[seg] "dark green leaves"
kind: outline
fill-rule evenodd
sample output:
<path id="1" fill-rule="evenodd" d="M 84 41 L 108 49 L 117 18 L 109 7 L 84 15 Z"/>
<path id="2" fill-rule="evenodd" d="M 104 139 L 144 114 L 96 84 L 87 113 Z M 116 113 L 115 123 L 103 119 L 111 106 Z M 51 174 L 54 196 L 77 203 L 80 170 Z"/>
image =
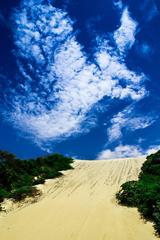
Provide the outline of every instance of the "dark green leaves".
<path id="1" fill-rule="evenodd" d="M 17 159 L 15 155 L 4 151 L 0 151 L 0 202 L 2 202 L 4 198 L 13 198 L 17 200 L 21 200 L 27 196 L 33 196 L 37 193 L 36 189 L 33 185 L 45 183 L 45 179 L 48 179 L 58 177 L 63 174 L 59 171 L 70 169 L 72 169 L 71 163 L 72 163 L 74 159 L 65 157 L 59 154 L 54 154 L 43 157 L 40 157 L 36 159 L 24 160 Z"/>
<path id="2" fill-rule="evenodd" d="M 158 151 L 158 152 L 147 157 L 147 160 L 143 165 L 141 169 L 141 173 L 139 175 L 139 180 L 137 181 L 132 181 L 124 183 L 121 187 L 121 189 L 116 195 L 117 198 L 120 204 L 132 207 L 137 207 L 142 216 L 146 219 L 154 222 L 154 226 L 157 233 L 160 234 L 160 151 Z"/>

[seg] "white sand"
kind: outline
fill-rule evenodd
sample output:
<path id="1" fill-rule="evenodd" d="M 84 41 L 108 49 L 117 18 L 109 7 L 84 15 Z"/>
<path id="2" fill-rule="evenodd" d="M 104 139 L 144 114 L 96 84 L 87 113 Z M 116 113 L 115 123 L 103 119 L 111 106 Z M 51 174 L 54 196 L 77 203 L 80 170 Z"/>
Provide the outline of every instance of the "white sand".
<path id="1" fill-rule="evenodd" d="M 136 209 L 124 207 L 117 205 L 115 198 L 115 194 L 123 182 L 130 180 L 137 179 L 140 168 L 145 159 L 120 159 L 122 160 L 80 161 L 76 161 L 74 164 L 75 169 L 63 172 L 65 175 L 59 179 L 49 180 L 41 187 L 44 193 L 44 197 L 39 202 L 11 212 L 5 216 L 0 216 L 0 239 L 3 240 L 152 240 L 157 239 L 154 235 L 154 231 L 151 223 L 145 223 L 140 217 Z"/>

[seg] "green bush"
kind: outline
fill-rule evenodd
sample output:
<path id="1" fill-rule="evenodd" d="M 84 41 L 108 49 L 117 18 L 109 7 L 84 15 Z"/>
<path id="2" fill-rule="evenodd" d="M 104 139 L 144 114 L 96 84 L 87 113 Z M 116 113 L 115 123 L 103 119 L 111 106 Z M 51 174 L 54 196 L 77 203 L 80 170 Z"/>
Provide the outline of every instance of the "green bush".
<path id="1" fill-rule="evenodd" d="M 127 206 L 134 207 L 136 206 L 136 202 L 137 202 L 138 195 L 136 189 L 137 191 L 137 182 L 135 181 L 131 181 L 124 183 L 121 187 L 121 189 L 116 195 L 117 198 L 120 203 Z"/>
<path id="2" fill-rule="evenodd" d="M 16 200 L 19 201 L 23 200 L 24 199 L 28 196 L 29 197 L 34 197 L 40 194 L 40 191 L 35 188 L 36 187 L 30 186 L 23 186 L 23 187 L 16 189 L 14 189 L 11 193 L 11 197 Z"/>
<path id="3" fill-rule="evenodd" d="M 9 194 L 4 188 L 0 187 L 0 203 L 3 202 L 4 198 L 8 198 L 9 196 Z"/>
<path id="4" fill-rule="evenodd" d="M 149 156 L 148 156 L 146 161 L 143 165 L 140 172 L 138 181 L 132 181 L 124 183 L 121 187 L 121 189 L 116 195 L 117 198 L 119 203 L 126 206 L 133 207 L 137 207 L 142 216 L 146 219 L 154 222 L 154 226 L 156 231 L 156 233 L 160 235 L 160 151 L 158 151 L 158 152 Z"/>
<path id="5" fill-rule="evenodd" d="M 160 233 L 160 201 L 157 201 L 154 211 L 153 215 L 154 219 L 154 226 L 156 230 L 157 233 Z"/>
<path id="6" fill-rule="evenodd" d="M 74 162 L 72 158 L 65 157 L 59 154 L 54 154 L 42 157 L 36 159 L 22 160 L 18 159 L 15 155 L 4 151 L 0 151 L 0 203 L 6 198 L 13 198 L 16 200 L 20 200 L 28 196 L 33 196 L 37 193 L 35 187 L 32 187 L 37 184 L 41 184 L 45 182 L 45 179 L 48 179 L 58 177 L 63 174 L 59 171 L 70 169 L 72 169 L 71 163 Z"/>
<path id="7" fill-rule="evenodd" d="M 43 184 L 45 183 L 45 178 L 42 176 L 37 176 L 39 177 L 35 177 L 33 183 L 34 185 Z"/>

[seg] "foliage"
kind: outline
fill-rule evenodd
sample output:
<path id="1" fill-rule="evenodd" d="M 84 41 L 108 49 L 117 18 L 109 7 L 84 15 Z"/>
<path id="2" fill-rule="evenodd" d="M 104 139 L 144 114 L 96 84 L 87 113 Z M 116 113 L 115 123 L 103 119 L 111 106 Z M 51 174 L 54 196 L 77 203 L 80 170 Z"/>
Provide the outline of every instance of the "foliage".
<path id="1" fill-rule="evenodd" d="M 24 186 L 13 190 L 11 194 L 11 196 L 13 195 L 14 200 L 18 201 L 22 200 L 28 196 L 29 197 L 34 197 L 40 194 L 40 191 L 35 188 L 36 187 L 30 186 Z"/>
<path id="2" fill-rule="evenodd" d="M 8 198 L 9 194 L 4 188 L 0 187 L 0 202 L 4 202 L 3 201 L 4 198 Z"/>
<path id="3" fill-rule="evenodd" d="M 14 155 L 5 151 L 0 151 L 0 203 L 6 198 L 12 198 L 16 200 L 21 200 L 28 196 L 34 196 L 39 194 L 35 187 L 33 187 L 37 184 L 41 184 L 45 182 L 45 179 L 48 179 L 58 177 L 63 174 L 59 171 L 70 169 L 72 169 L 71 163 L 74 162 L 72 158 L 65 157 L 59 154 L 54 154 L 42 157 L 39 157 L 35 159 L 23 160 L 19 159 Z"/>
<path id="4" fill-rule="evenodd" d="M 154 222 L 154 226 L 157 233 L 158 234 L 160 234 L 160 150 L 156 153 L 148 156 L 146 161 L 143 165 L 140 172 L 138 181 L 130 181 L 125 183 L 121 186 L 121 190 L 116 194 L 116 196 L 120 204 L 132 207 L 137 207 L 142 216 L 146 219 Z"/>

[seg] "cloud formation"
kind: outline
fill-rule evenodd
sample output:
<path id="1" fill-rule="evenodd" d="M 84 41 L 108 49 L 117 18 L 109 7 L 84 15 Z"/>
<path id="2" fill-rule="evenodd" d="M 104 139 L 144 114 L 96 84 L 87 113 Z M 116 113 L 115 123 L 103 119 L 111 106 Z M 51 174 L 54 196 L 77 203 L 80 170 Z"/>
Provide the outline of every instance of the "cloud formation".
<path id="1" fill-rule="evenodd" d="M 130 145 L 119 145 L 121 146 L 117 146 L 114 150 L 111 150 L 107 149 L 103 151 L 98 155 L 97 159 L 108 159 L 121 158 L 132 157 L 136 157 L 144 155 L 141 150 L 138 146 Z"/>
<path id="2" fill-rule="evenodd" d="M 14 26 L 13 30 L 15 47 L 15 52 L 21 80 L 17 82 L 17 86 L 12 93 L 12 111 L 6 114 L 15 126 L 35 137 L 36 141 L 47 141 L 69 136 L 86 130 L 84 126 L 81 128 L 82 124 L 86 121 L 88 112 L 93 108 L 96 103 L 106 96 L 111 98 L 120 99 L 129 99 L 133 101 L 137 101 L 144 97 L 146 93 L 143 83 L 145 79 L 144 74 L 134 72 L 128 69 L 124 61 L 127 53 L 134 43 L 137 24 L 131 17 L 127 8 L 123 10 L 120 27 L 113 33 L 113 38 L 115 47 L 112 47 L 108 39 L 97 36 L 97 45 L 94 52 L 94 62 L 89 61 L 82 45 L 76 40 L 76 34 L 73 30 L 73 26 L 74 22 L 68 17 L 67 13 L 41 1 L 31 1 L 23 1 L 20 8 L 14 11 L 12 18 Z M 94 125 L 92 121 L 91 127 Z M 89 127 L 87 124 L 87 131 Z"/>
<path id="3" fill-rule="evenodd" d="M 101 160 L 102 159 L 111 159 L 118 158 L 137 157 L 146 156 L 152 154 L 156 152 L 160 149 L 160 145 L 157 145 L 151 146 L 147 149 L 143 150 L 143 149 L 135 145 L 119 145 L 112 150 L 108 149 L 104 150 L 98 154 L 97 159 Z"/>
<path id="4" fill-rule="evenodd" d="M 130 131 L 134 131 L 139 129 L 143 129 L 148 127 L 154 123 L 156 119 L 149 115 L 147 116 L 142 116 L 137 114 L 137 117 L 136 114 L 134 112 L 134 108 L 131 106 L 129 106 L 121 112 L 120 112 L 111 119 L 111 125 L 108 130 L 108 138 L 109 142 L 112 142 L 122 138 L 122 130 L 126 129 Z"/>
<path id="5" fill-rule="evenodd" d="M 113 5 L 120 10 L 122 10 L 123 6 L 123 4 L 121 0 L 113 0 Z"/>
<path id="6" fill-rule="evenodd" d="M 137 22 L 133 20 L 130 16 L 127 8 L 126 7 L 123 11 L 121 19 L 121 24 L 119 28 L 114 34 L 114 38 L 119 50 L 121 54 L 125 54 L 127 50 L 131 48 L 135 41 L 135 37 L 137 26 Z"/>

